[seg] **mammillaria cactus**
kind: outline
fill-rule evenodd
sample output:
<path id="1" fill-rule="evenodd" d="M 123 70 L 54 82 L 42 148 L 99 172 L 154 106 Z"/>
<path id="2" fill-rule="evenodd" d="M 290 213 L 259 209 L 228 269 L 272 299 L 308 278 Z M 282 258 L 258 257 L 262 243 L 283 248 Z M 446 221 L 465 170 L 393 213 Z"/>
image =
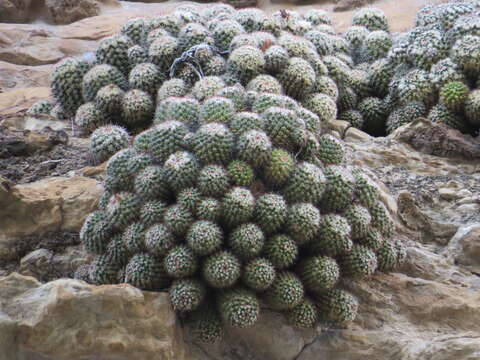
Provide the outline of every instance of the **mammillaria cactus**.
<path id="1" fill-rule="evenodd" d="M 90 140 L 90 153 L 94 156 L 95 161 L 100 162 L 104 161 L 110 158 L 113 154 L 129 145 L 130 138 L 126 130 L 120 127 L 107 125 L 96 130 L 92 133 Z"/>
<path id="2" fill-rule="evenodd" d="M 398 86 L 390 86 L 394 66 L 382 59 L 386 51 L 371 55 L 380 58 L 377 63 L 358 63 L 346 40 L 335 34 L 325 13 L 312 10 L 302 18 L 294 13 L 290 19 L 267 15 L 257 8 L 236 12 L 226 5 L 216 5 L 199 13 L 194 7 L 148 20 L 131 21 L 114 41 L 125 44 L 123 37 L 133 37 L 125 55 L 129 68 L 116 58 L 125 51 L 123 44 L 117 52 L 105 41 L 100 56 L 106 60 L 80 79 L 90 100 L 76 113 L 90 131 L 107 122 L 127 126 L 134 138 L 107 161 L 105 192 L 99 209 L 87 218 L 81 232 L 81 239 L 86 249 L 97 255 L 89 277 L 96 283 L 126 282 L 145 290 L 168 290 L 174 309 L 185 314 L 191 323 L 192 333 L 201 341 L 210 342 L 220 338 L 223 324 L 240 327 L 252 326 L 260 316 L 260 299 L 277 311 L 285 312 L 288 322 L 297 327 L 312 327 L 319 321 L 330 323 L 352 321 L 355 317 L 358 304 L 355 298 L 341 289 L 345 280 L 368 276 L 376 270 L 387 271 L 400 264 L 404 256 L 401 245 L 391 239 L 394 227 L 387 210 L 380 201 L 377 185 L 362 170 L 347 165 L 350 157 L 341 140 L 322 132 L 322 122 L 335 120 L 338 112 L 360 127 L 364 119 L 374 133 L 378 124 L 385 127 L 386 110 L 401 105 L 383 98 L 399 93 Z M 371 11 L 357 21 L 383 39 L 391 39 L 381 13 Z M 143 48 L 148 56 L 147 61 L 132 61 L 128 50 L 135 46 Z M 370 65 L 376 68 L 376 76 L 369 76 Z M 381 84 L 382 90 L 373 91 L 373 84 Z M 381 69 L 389 69 L 384 77 Z"/>
<path id="3" fill-rule="evenodd" d="M 40 100 L 32 105 L 28 110 L 27 113 L 29 115 L 41 115 L 45 114 L 48 115 L 52 111 L 54 104 L 49 100 Z"/>

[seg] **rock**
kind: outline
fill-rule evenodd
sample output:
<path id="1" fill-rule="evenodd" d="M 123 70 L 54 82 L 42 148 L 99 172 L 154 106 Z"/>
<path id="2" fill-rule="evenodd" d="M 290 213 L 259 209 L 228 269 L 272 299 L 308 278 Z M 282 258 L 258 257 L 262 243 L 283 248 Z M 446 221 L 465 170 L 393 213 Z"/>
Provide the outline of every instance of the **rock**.
<path id="1" fill-rule="evenodd" d="M 21 259 L 19 272 L 24 275 L 34 277 L 40 279 L 44 277 L 50 270 L 51 266 L 51 262 L 53 258 L 54 254 L 49 250 L 41 248 L 43 249 L 38 249 L 28 254 Z"/>
<path id="2" fill-rule="evenodd" d="M 398 214 L 404 225 L 409 229 L 419 233 L 418 240 L 424 243 L 435 242 L 446 245 L 451 237 L 454 235 L 458 228 L 458 227 L 451 223 L 441 222 L 434 219 L 425 211 L 420 208 L 416 199 L 408 192 L 401 192 L 398 196 Z"/>
<path id="3" fill-rule="evenodd" d="M 441 198 L 448 201 L 461 199 L 464 198 L 469 198 L 473 195 L 472 194 L 469 190 L 463 188 L 462 184 L 458 182 L 454 181 L 449 181 L 448 183 L 438 189 L 439 194 Z"/>
<path id="4" fill-rule="evenodd" d="M 28 131 L 28 130 L 18 133 L 13 132 L 6 130 L 0 135 L 0 158 L 5 158 L 13 156 L 27 156 L 40 151 L 48 151 L 56 145 L 59 144 L 67 144 L 68 140 L 68 136 L 63 130 L 55 131 L 48 127 L 44 127 L 42 131 Z"/>
<path id="5" fill-rule="evenodd" d="M 457 262 L 464 265 L 480 265 L 480 223 L 478 223 L 460 228 L 451 240 L 449 244 L 449 250 Z"/>
<path id="6" fill-rule="evenodd" d="M 51 250 L 43 248 L 32 251 L 21 259 L 20 264 L 19 271 L 22 275 L 31 276 L 41 281 L 48 281 L 64 277 L 73 277 L 73 275 L 78 266 L 88 263 L 93 260 L 93 256 L 88 254 L 79 246 L 70 246 L 65 249 L 66 250 L 56 254 Z"/>
<path id="7" fill-rule="evenodd" d="M 9 90 L 32 87 L 49 87 L 50 83 L 50 75 L 53 65 L 44 65 L 34 66 L 18 65 L 3 61 L 0 61 L 0 92 L 5 92 Z"/>
<path id="8" fill-rule="evenodd" d="M 7 24 L 0 24 L 0 34 L 2 34 L 0 52 L 0 60 L 14 64 L 27 66 L 53 64 L 67 56 L 76 56 L 96 49 L 97 44 L 91 41 L 66 37 L 56 34 L 61 31 L 49 27 L 30 24 L 23 24 L 13 27 Z"/>
<path id="9" fill-rule="evenodd" d="M 365 141 L 369 141 L 373 138 L 370 135 L 354 127 L 349 127 L 345 132 L 344 137 L 344 141 L 349 142 L 356 142 L 361 141 L 359 142 Z"/>
<path id="10" fill-rule="evenodd" d="M 15 23 L 21 23 L 28 22 L 30 17 L 29 11 L 31 0 L 0 0 L 0 22 Z"/>
<path id="11" fill-rule="evenodd" d="M 257 6 L 258 2 L 257 0 L 226 0 L 225 2 L 230 5 L 236 8 L 255 7 Z"/>
<path id="12" fill-rule="evenodd" d="M 417 150 L 429 154 L 448 157 L 461 157 L 467 159 L 476 159 L 480 158 L 480 143 L 470 136 L 462 134 L 458 131 L 440 123 L 433 123 L 427 119 L 421 118 L 397 129 L 393 134 L 392 138 L 409 144 Z"/>
<path id="13" fill-rule="evenodd" d="M 102 189 L 98 181 L 90 178 L 78 176 L 70 178 L 62 177 L 44 179 L 36 182 L 5 188 L 0 186 L 0 258 L 11 258 L 15 256 L 15 244 L 20 238 L 28 236 L 40 236 L 49 232 L 64 230 L 69 231 L 78 231 L 87 215 L 96 208 L 98 200 L 102 193 Z"/>
<path id="14" fill-rule="evenodd" d="M 168 294 L 143 292 L 127 284 L 108 286 L 91 286 L 82 281 L 66 279 L 57 280 L 43 285 L 34 279 L 13 273 L 9 276 L 0 279 L 0 343 L 2 350 L 2 360 L 35 359 L 77 360 L 86 359 L 109 359 L 128 360 L 136 358 L 144 360 L 185 360 L 190 358 L 184 344 L 178 321 L 169 302 Z M 11 352 L 10 357 L 5 357 L 5 349 Z"/>
<path id="15" fill-rule="evenodd" d="M 36 102 L 50 97 L 50 87 L 35 87 L 33 88 L 27 88 L 15 90 L 4 93 L 0 93 L 0 122 L 2 119 L 1 115 L 9 115 L 14 114 L 27 109 Z"/>
<path id="16" fill-rule="evenodd" d="M 322 125 L 327 129 L 329 129 L 335 131 L 339 133 L 341 137 L 339 138 L 343 139 L 347 130 L 351 127 L 350 123 L 346 121 L 338 120 L 330 120 L 332 121 L 328 121 L 323 124 Z"/>
<path id="17" fill-rule="evenodd" d="M 55 24 L 69 24 L 82 19 L 99 15 L 100 11 L 100 7 L 97 1 L 93 0 L 46 0 L 45 5 L 49 19 Z"/>
<path id="18" fill-rule="evenodd" d="M 373 1 L 374 0 L 337 0 L 337 2 L 334 6 L 333 11 L 338 12 L 346 11 L 349 10 L 364 6 L 365 5 Z"/>
<path id="19" fill-rule="evenodd" d="M 10 116 L 6 116 L 2 123 L 2 127 L 8 128 L 9 130 L 23 132 L 23 131 L 40 133 L 46 131 L 50 129 L 49 131 L 63 131 L 71 129 L 71 123 L 59 120 L 48 115 L 44 115 L 28 116 L 21 113 L 19 114 L 13 114 Z"/>

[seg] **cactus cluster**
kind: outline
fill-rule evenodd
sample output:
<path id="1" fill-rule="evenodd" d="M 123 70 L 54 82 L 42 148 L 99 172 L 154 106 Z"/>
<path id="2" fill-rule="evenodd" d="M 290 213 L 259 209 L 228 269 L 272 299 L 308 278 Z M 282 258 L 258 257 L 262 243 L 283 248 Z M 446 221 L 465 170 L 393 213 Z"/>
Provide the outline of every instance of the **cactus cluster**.
<path id="1" fill-rule="evenodd" d="M 200 100 L 194 100 L 194 88 L 184 97 L 168 97 L 158 102 L 156 112 L 165 111 L 182 99 L 194 101 L 199 110 L 185 117 L 178 112 L 158 117 L 154 126 L 138 134 L 130 146 L 116 153 L 107 162 L 105 193 L 98 210 L 89 215 L 82 228 L 80 236 L 85 248 L 98 256 L 84 278 L 96 284 L 126 282 L 146 290 L 168 290 L 172 305 L 176 311 L 187 314 L 193 334 L 201 341 L 215 341 L 221 334 L 222 324 L 240 327 L 252 326 L 258 319 L 262 302 L 285 315 L 290 324 L 300 327 L 312 327 L 320 321 L 329 324 L 349 322 L 355 318 L 359 301 L 344 289 L 344 281 L 366 278 L 379 269 L 390 272 L 404 260 L 403 246 L 392 239 L 394 224 L 386 208 L 379 199 L 379 190 L 370 176 L 358 168 L 347 165 L 344 144 L 333 136 L 321 134 L 319 117 L 288 96 L 247 90 L 241 85 L 236 85 L 236 97 L 242 97 L 243 108 L 236 110 L 233 101 L 214 92 Z"/>
<path id="2" fill-rule="evenodd" d="M 92 132 L 91 149 L 100 161 L 108 159 L 103 192 L 98 209 L 87 217 L 79 235 L 85 248 L 97 256 L 87 272 L 83 267 L 81 277 L 96 284 L 125 282 L 145 290 L 168 290 L 173 309 L 188 316 L 194 336 L 209 343 L 221 337 L 223 324 L 240 327 L 252 326 L 258 319 L 262 303 L 284 314 L 291 325 L 308 328 L 320 322 L 332 324 L 354 320 L 359 302 L 345 290 L 345 281 L 366 278 L 377 270 L 389 271 L 401 264 L 406 255 L 402 244 L 393 240 L 394 223 L 380 199 L 376 183 L 363 170 L 347 164 L 345 147 L 340 139 L 322 132 L 322 123 L 340 117 L 380 135 L 399 95 L 391 90 L 393 82 L 402 89 L 402 95 L 419 102 L 428 102 L 435 93 L 430 82 L 425 82 L 426 69 L 396 71 L 386 59 L 395 41 L 389 33 L 385 15 L 371 8 L 356 15 L 349 36 L 336 35 L 327 13 L 313 9 L 301 14 L 283 11 L 269 15 L 258 9 L 234 10 L 231 6 L 219 4 L 201 9 L 191 5 L 180 6 L 172 13 L 149 19 L 133 19 L 122 27 L 121 34 L 102 40 L 92 62 L 89 58 L 65 60 L 52 74 L 52 91 L 66 117 L 74 117 L 76 124 L 86 132 Z M 444 88 L 442 99 L 448 112 L 460 103 L 475 109 L 477 96 L 465 95 L 461 87 Z M 472 72 L 474 58 L 461 63 Z M 410 85 L 414 81 L 422 82 L 421 88 Z M 376 70 L 370 77 L 369 66 Z"/>
<path id="3" fill-rule="evenodd" d="M 426 6 L 418 12 L 413 28 L 404 33 L 393 35 L 388 34 L 388 24 L 385 17 L 380 10 L 369 8 L 361 9 L 354 15 L 351 27 L 346 31 L 344 36 L 350 46 L 347 53 L 353 61 L 352 70 L 364 75 L 366 86 L 359 87 L 356 80 L 350 78 L 350 86 L 357 95 L 357 105 L 345 106 L 339 102 L 339 118 L 376 136 L 387 134 L 419 117 L 425 117 L 434 122 L 442 123 L 464 133 L 475 134 L 480 126 L 477 116 L 478 111 L 477 80 L 480 70 L 479 56 L 480 42 L 478 30 L 478 1 L 465 1 Z"/>

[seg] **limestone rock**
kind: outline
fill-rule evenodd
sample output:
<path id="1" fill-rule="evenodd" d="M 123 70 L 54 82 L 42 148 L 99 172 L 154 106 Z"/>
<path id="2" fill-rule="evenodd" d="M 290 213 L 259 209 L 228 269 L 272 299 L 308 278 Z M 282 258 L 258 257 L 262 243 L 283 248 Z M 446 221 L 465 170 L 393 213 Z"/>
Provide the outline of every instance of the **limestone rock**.
<path id="1" fill-rule="evenodd" d="M 49 18 L 55 24 L 69 24 L 81 19 L 98 15 L 100 12 L 100 6 L 96 0 L 46 0 L 45 4 Z"/>
<path id="2" fill-rule="evenodd" d="M 34 131 L 26 130 L 21 133 L 17 133 L 6 130 L 0 135 L 0 157 L 4 158 L 12 156 L 27 156 L 39 151 L 46 151 L 58 144 L 66 144 L 68 141 L 68 136 L 63 130 L 56 131 L 46 126 L 42 131 Z"/>
<path id="3" fill-rule="evenodd" d="M 421 118 L 401 127 L 395 131 L 392 137 L 398 140 L 409 144 L 415 149 L 425 153 L 439 156 L 454 157 L 460 157 L 468 159 L 476 159 L 480 158 L 480 143 L 470 136 L 462 134 L 458 131 L 440 123 L 433 123 L 426 119 Z"/>
<path id="4" fill-rule="evenodd" d="M 15 23 L 23 23 L 29 21 L 29 11 L 31 0 L 0 0 L 0 22 Z"/>
<path id="5" fill-rule="evenodd" d="M 54 65 L 42 65 L 36 66 L 18 65 L 3 61 L 0 61 L 0 92 L 9 90 L 32 87 L 48 87 L 50 84 L 50 74 Z"/>
<path id="6" fill-rule="evenodd" d="M 35 235 L 40 236 L 46 233 L 60 230 L 75 231 L 79 230 L 86 216 L 96 208 L 102 189 L 97 180 L 79 176 L 70 178 L 64 177 L 48 178 L 35 182 L 6 188 L 0 187 L 0 258 L 10 258 L 15 255 L 14 251 L 15 243 L 19 238 Z"/>
<path id="7" fill-rule="evenodd" d="M 255 7 L 257 6 L 258 2 L 257 0 L 226 0 L 225 2 L 230 5 L 236 8 Z"/>
<path id="8" fill-rule="evenodd" d="M 50 87 L 35 87 L 33 88 L 25 88 L 14 90 L 4 93 L 0 93 L 0 115 L 9 115 L 17 113 L 20 111 L 26 110 L 37 101 L 42 100 L 50 96 Z"/>
<path id="9" fill-rule="evenodd" d="M 450 257 L 454 257 L 455 260 L 461 264 L 469 266 L 474 266 L 479 272 L 480 268 L 480 222 L 459 228 L 454 237 L 452 238 L 446 251 Z"/>
<path id="10" fill-rule="evenodd" d="M 20 264 L 19 271 L 22 275 L 31 276 L 41 281 L 48 281 L 64 277 L 73 277 L 73 275 L 78 266 L 88 263 L 93 260 L 93 256 L 84 251 L 81 246 L 69 246 L 63 252 L 56 253 L 48 249 L 43 248 L 35 250 L 26 255 L 21 259 Z"/>
<path id="11" fill-rule="evenodd" d="M 189 359 L 179 326 L 178 321 L 168 300 L 168 294 L 143 292 L 129 285 L 97 286 L 89 285 L 82 281 L 66 279 L 57 280 L 43 285 L 34 279 L 14 273 L 7 277 L 0 278 L 0 330 L 0 346 L 2 350 L 2 360 L 35 359 L 76 360 L 87 359 L 110 359 L 129 360 L 135 358 L 145 360 L 182 360 Z M 5 355 L 5 348 L 11 353 Z"/>
<path id="12" fill-rule="evenodd" d="M 336 12 L 340 12 L 349 10 L 364 6 L 365 5 L 371 2 L 373 2 L 373 0 L 337 0 L 335 5 L 333 9 Z"/>

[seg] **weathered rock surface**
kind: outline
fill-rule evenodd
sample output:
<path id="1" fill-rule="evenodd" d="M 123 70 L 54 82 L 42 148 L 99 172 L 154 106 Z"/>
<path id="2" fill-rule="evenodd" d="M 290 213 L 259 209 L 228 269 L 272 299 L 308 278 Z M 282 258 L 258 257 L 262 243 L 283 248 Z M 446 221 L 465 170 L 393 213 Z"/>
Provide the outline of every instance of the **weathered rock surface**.
<path id="1" fill-rule="evenodd" d="M 29 21 L 29 9 L 31 0 L 0 0 L 0 22 L 17 23 L 21 23 Z"/>
<path id="2" fill-rule="evenodd" d="M 15 244 L 19 238 L 35 235 L 40 236 L 49 232 L 62 230 L 73 231 L 78 231 L 88 213 L 94 210 L 103 189 L 97 180 L 80 176 L 76 176 L 71 178 L 61 177 L 46 179 L 31 183 L 13 186 L 7 185 L 0 187 L 0 259 L 16 257 Z"/>
<path id="3" fill-rule="evenodd" d="M 35 359 L 75 360 L 92 359 L 105 360 L 109 359 L 176 360 L 189 359 L 182 337 L 178 321 L 171 307 L 166 293 L 153 293 L 143 292 L 129 285 L 97 286 L 89 285 L 82 281 L 63 279 L 41 285 L 35 278 L 13 274 L 0 279 L 0 345 L 2 360 Z"/>
<path id="4" fill-rule="evenodd" d="M 46 0 L 45 3 L 49 19 L 55 24 L 69 24 L 78 20 L 98 15 L 100 12 L 100 8 L 99 3 L 95 0 Z"/>
<path id="5" fill-rule="evenodd" d="M 0 93 L 0 116 L 14 114 L 26 110 L 37 101 L 51 97 L 50 96 L 50 87 L 35 87 L 33 88 L 24 88 L 6 92 L 4 93 Z M 0 122 L 2 119 L 0 117 Z"/>
<path id="6" fill-rule="evenodd" d="M 480 158 L 480 142 L 472 137 L 463 134 L 458 131 L 440 123 L 433 123 L 427 119 L 421 118 L 409 124 L 396 130 L 391 138 L 397 139 L 402 142 L 409 143 L 414 149 L 428 154 L 446 157 L 462 157 L 468 159 L 476 159 Z"/>

